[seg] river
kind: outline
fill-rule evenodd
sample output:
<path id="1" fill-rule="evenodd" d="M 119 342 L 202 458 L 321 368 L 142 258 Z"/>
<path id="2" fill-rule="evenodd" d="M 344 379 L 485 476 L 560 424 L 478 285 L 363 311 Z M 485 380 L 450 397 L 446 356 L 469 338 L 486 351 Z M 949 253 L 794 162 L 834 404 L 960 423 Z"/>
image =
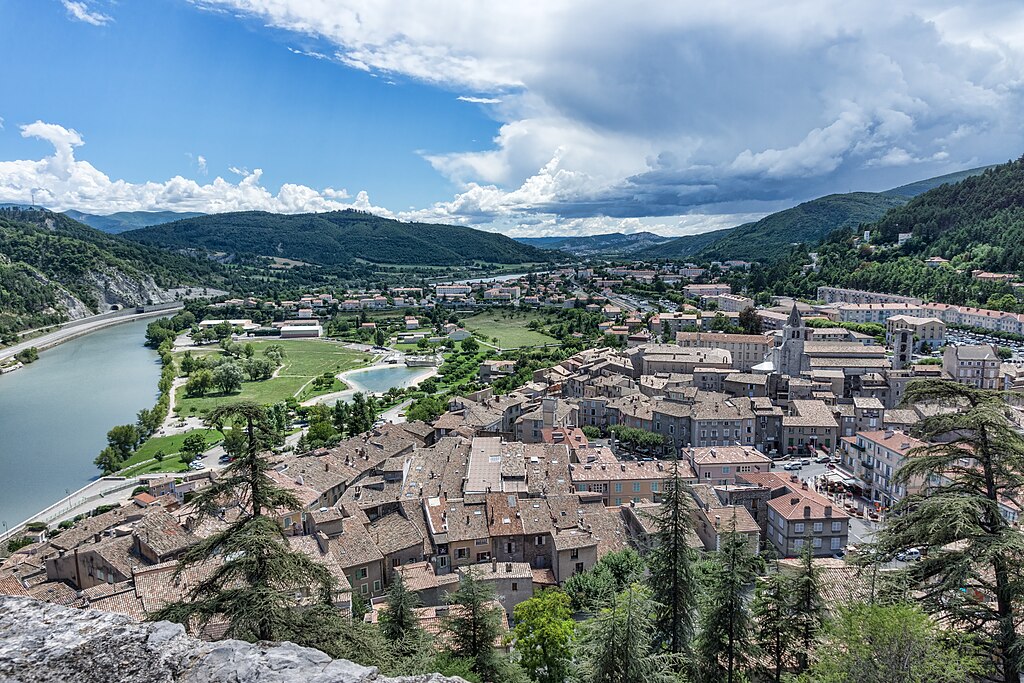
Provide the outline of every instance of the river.
<path id="1" fill-rule="evenodd" d="M 37 362 L 0 377 L 0 521 L 13 526 L 86 484 L 99 474 L 92 460 L 106 443 L 105 434 L 114 425 L 134 422 L 137 411 L 155 404 L 160 369 L 156 353 L 143 346 L 145 327 L 152 320 L 141 320 L 102 329 L 43 352 Z"/>

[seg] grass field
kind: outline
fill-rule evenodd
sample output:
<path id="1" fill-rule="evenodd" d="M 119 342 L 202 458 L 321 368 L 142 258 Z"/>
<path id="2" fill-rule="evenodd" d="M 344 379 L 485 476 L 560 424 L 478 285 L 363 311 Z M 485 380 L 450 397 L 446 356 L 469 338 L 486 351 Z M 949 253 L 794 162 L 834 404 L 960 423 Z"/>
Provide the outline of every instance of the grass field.
<path id="1" fill-rule="evenodd" d="M 497 346 L 507 349 L 558 343 L 557 340 L 545 334 L 528 329 L 527 325 L 533 320 L 540 320 L 541 316 L 533 312 L 517 311 L 510 309 L 498 309 L 463 318 L 461 321 L 465 328 L 492 344 L 492 338 L 498 338 Z M 513 317 L 509 318 L 509 313 L 513 313 Z"/>
<path id="2" fill-rule="evenodd" d="M 187 470 L 187 466 L 181 461 L 179 454 L 181 446 L 187 436 L 193 432 L 190 432 L 171 436 L 150 438 L 124 463 L 122 471 L 125 476 L 136 476 L 140 474 L 155 472 L 177 472 Z M 224 438 L 220 431 L 212 430 L 197 430 L 204 436 L 208 448 L 213 446 Z M 146 463 L 147 460 L 152 460 L 158 452 L 163 453 L 163 460 L 154 462 Z"/>
<path id="3" fill-rule="evenodd" d="M 342 382 L 336 380 L 333 387 L 320 391 L 314 391 L 309 385 L 313 379 L 327 372 L 334 374 L 365 365 L 371 355 L 345 348 L 338 344 L 320 340 L 310 339 L 306 340 L 263 340 L 251 342 L 259 356 L 267 345 L 278 344 L 284 347 L 286 355 L 283 365 L 272 379 L 254 382 L 244 381 L 241 392 L 228 395 L 213 393 L 197 398 L 186 397 L 183 386 L 177 390 L 175 412 L 180 416 L 200 415 L 217 406 L 240 401 L 252 401 L 263 404 L 273 404 L 293 397 L 301 401 L 320 394 L 343 390 L 345 387 Z"/>

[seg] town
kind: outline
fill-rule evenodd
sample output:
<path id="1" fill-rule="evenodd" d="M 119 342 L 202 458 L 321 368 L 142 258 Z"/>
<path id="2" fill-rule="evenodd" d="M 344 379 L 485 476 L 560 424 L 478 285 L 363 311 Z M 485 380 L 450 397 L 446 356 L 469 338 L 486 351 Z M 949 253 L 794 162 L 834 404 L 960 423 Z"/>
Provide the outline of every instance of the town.
<path id="1" fill-rule="evenodd" d="M 765 306 L 731 290 L 718 276 L 747 269 L 746 262 L 724 262 L 702 268 L 692 265 L 575 266 L 488 282 L 403 286 L 380 290 L 313 293 L 286 302 L 220 297 L 190 335 L 201 344 L 225 327 L 235 338 L 319 339 L 326 336 L 409 352 L 407 363 L 444 364 L 450 351 L 472 339 L 487 346 L 471 381 L 449 395 L 427 421 L 405 421 L 405 412 L 325 447 L 276 449 L 269 457 L 269 479 L 302 503 L 275 513 L 290 547 L 328 570 L 336 582 L 332 602 L 338 610 L 376 623 L 392 582 L 399 580 L 418 597 L 417 619 L 435 634 L 453 593 L 467 574 L 491 587 L 506 629 L 515 624 L 515 607 L 547 587 L 563 586 L 626 549 L 645 557 L 655 546 L 657 513 L 670 480 L 686 485 L 692 551 L 717 552 L 730 534 L 742 534 L 752 552 L 796 564 L 805 554 L 821 567 L 826 594 L 851 596 L 862 575 L 861 548 L 872 543 L 895 505 L 926 483 L 895 476 L 909 459 L 929 444 L 911 435 L 923 418 L 950 407 L 904 403 L 908 385 L 918 379 L 943 379 L 978 389 L 1019 390 L 1024 379 L 1016 352 L 985 332 L 1023 334 L 1024 316 L 887 294 L 821 286 L 814 302 L 774 296 Z M 182 571 L 178 561 L 191 549 L 236 522 L 239 509 L 228 506 L 211 519 L 189 501 L 219 480 L 219 467 L 148 477 L 130 500 L 57 525 L 27 528 L 24 543 L 0 565 L 0 593 L 113 612 L 141 621 L 188 597 L 210 567 L 204 564 Z M 502 338 L 472 333 L 474 315 L 508 309 L 513 316 L 581 310 L 596 321 L 586 331 L 565 329 L 549 345 L 580 349 L 522 374 L 520 362 L 503 356 Z M 1020 510 L 1012 497 L 999 498 L 999 513 L 1016 527 Z M 882 569 L 896 570 L 921 555 L 912 547 Z M 534 316 L 531 329 L 542 336 L 546 327 Z M 645 298 L 634 285 L 655 286 Z"/>

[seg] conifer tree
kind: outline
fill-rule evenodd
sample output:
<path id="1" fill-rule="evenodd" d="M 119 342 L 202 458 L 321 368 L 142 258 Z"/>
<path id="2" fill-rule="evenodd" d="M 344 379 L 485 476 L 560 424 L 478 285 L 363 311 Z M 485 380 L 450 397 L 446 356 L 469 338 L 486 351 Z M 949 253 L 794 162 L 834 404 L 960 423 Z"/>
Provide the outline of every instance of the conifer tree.
<path id="1" fill-rule="evenodd" d="M 500 666 L 494 645 L 501 632 L 500 607 L 489 604 L 495 597 L 492 589 L 473 575 L 471 570 L 463 576 L 458 589 L 449 596 L 450 611 L 444 622 L 449 651 L 454 656 L 471 660 L 473 671 L 488 680 L 493 680 Z"/>
<path id="2" fill-rule="evenodd" d="M 1020 396 L 977 389 L 949 381 L 933 380 L 909 383 L 905 397 L 907 403 L 928 403 L 954 409 L 928 415 L 918 424 L 917 435 L 929 444 L 911 450 L 895 479 L 897 485 L 908 488 L 908 493 L 894 508 L 879 541 L 879 552 L 888 557 L 913 546 L 923 548 L 926 556 L 908 570 L 926 610 L 940 615 L 960 631 L 978 634 L 999 665 L 996 680 L 1018 683 L 1024 642 L 1019 635 L 1024 587 L 1024 536 L 1002 516 L 1000 505 L 1002 501 L 1020 501 L 1024 482 L 1024 438 L 1019 431 L 1008 399 Z"/>
<path id="3" fill-rule="evenodd" d="M 721 535 L 720 549 L 713 557 L 709 584 L 700 618 L 700 629 L 696 642 L 695 652 L 700 679 L 706 683 L 733 683 L 746 671 L 753 648 L 752 642 L 753 634 L 750 614 L 746 601 L 750 587 L 756 576 L 758 561 L 750 548 L 749 538 L 733 529 Z"/>
<path id="4" fill-rule="evenodd" d="M 422 647 L 426 634 L 420 627 L 415 611 L 420 602 L 416 594 L 408 590 L 403 577 L 399 572 L 395 572 L 392 582 L 387 591 L 386 609 L 381 613 L 380 626 L 383 635 L 392 645 L 398 657 L 409 657 Z"/>
<path id="5" fill-rule="evenodd" d="M 820 573 L 813 560 L 813 545 L 809 537 L 804 542 L 800 558 L 800 564 L 791 580 L 792 592 L 792 615 L 793 623 L 799 638 L 799 647 L 797 651 L 797 667 L 800 672 L 807 668 L 814 642 L 820 630 L 824 616 L 821 594 Z"/>
<path id="6" fill-rule="evenodd" d="M 792 582 L 787 576 L 776 570 L 765 577 L 758 583 L 752 611 L 756 626 L 754 641 L 761 653 L 767 677 L 775 683 L 780 683 L 784 671 L 793 668 L 794 662 L 793 652 L 798 636 L 796 625 L 792 620 L 793 594 Z"/>
<path id="7" fill-rule="evenodd" d="M 679 473 L 678 460 L 673 459 L 671 475 L 664 483 L 661 506 L 655 517 L 654 547 L 648 559 L 649 581 L 656 604 L 655 634 L 666 650 L 677 657 L 689 651 L 693 637 L 693 623 L 697 605 L 696 579 L 693 570 L 693 552 L 686 541 L 693 529 L 691 513 L 693 502 L 685 483 Z"/>
<path id="8" fill-rule="evenodd" d="M 279 487 L 267 474 L 270 467 L 262 451 L 277 436 L 263 408 L 253 403 L 241 402 L 216 408 L 209 415 L 208 422 L 220 430 L 228 420 L 245 434 L 244 447 L 238 457 L 207 487 L 198 491 L 192 501 L 199 521 L 211 517 L 218 517 L 224 508 L 238 508 L 237 520 L 191 547 L 180 560 L 176 576 L 192 565 L 208 564 L 210 569 L 181 602 L 169 605 L 152 615 L 155 620 L 168 620 L 201 628 L 215 618 L 227 621 L 226 637 L 250 640 L 277 640 L 286 638 L 302 643 L 297 627 L 299 608 L 310 604 L 330 605 L 335 583 L 326 567 L 303 554 L 290 550 L 282 526 L 271 514 L 279 510 L 296 510 L 301 506 L 294 494 Z M 307 595 L 308 601 L 296 598 L 296 592 Z"/>
<path id="9" fill-rule="evenodd" d="M 583 681 L 587 683 L 648 683 L 673 680 L 668 657 L 656 651 L 650 636 L 655 626 L 653 617 L 655 606 L 651 598 L 650 589 L 640 584 L 632 584 L 616 597 L 613 607 L 602 610 L 598 616 L 586 624 L 582 645 Z"/>

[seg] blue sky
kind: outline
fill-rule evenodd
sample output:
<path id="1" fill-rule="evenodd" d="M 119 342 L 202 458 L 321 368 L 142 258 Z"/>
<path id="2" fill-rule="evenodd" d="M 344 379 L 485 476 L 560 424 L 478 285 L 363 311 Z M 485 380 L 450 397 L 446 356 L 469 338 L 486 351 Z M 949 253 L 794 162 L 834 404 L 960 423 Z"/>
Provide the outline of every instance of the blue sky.
<path id="1" fill-rule="evenodd" d="M 706 7 L 641 0 L 635 3 L 436 0 L 5 0 L 0 6 L 0 119 L 0 201 L 37 202 L 54 208 L 106 213 L 121 210 L 266 210 L 293 212 L 356 207 L 403 219 L 458 223 L 522 235 L 648 230 L 682 235 L 732 225 L 828 192 L 885 189 L 905 182 L 1019 156 L 1024 150 L 1021 110 L 1024 79 L 1024 13 L 1019 3 L 922 1 L 857 3 L 735 0 Z"/>

